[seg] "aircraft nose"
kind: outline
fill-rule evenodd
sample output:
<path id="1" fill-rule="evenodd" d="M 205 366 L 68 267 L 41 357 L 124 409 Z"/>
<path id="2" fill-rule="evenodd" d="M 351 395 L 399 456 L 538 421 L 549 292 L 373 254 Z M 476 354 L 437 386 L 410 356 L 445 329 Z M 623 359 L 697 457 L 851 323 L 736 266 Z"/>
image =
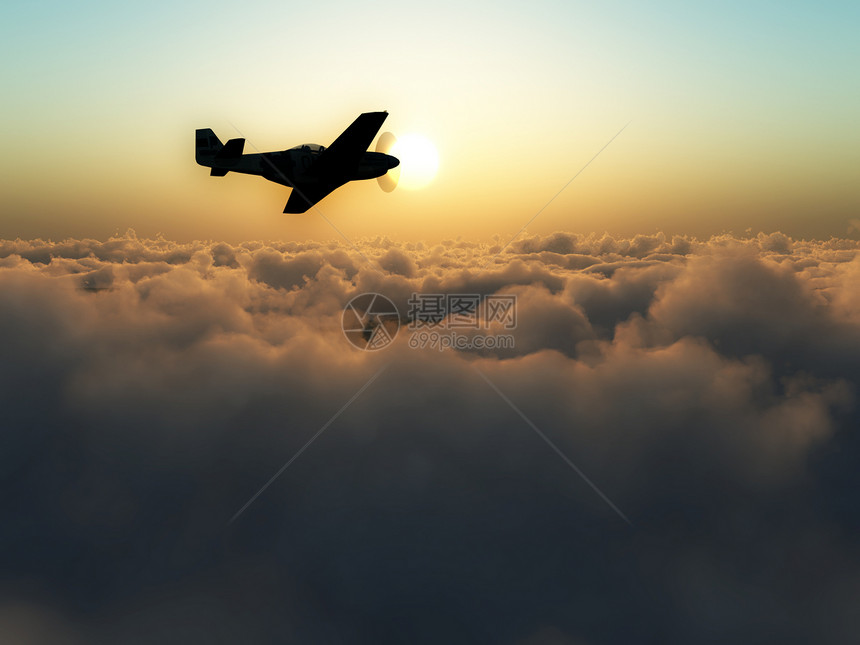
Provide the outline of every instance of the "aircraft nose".
<path id="1" fill-rule="evenodd" d="M 390 155 L 387 156 L 388 168 L 391 169 L 397 167 L 400 163 L 399 159 Z"/>

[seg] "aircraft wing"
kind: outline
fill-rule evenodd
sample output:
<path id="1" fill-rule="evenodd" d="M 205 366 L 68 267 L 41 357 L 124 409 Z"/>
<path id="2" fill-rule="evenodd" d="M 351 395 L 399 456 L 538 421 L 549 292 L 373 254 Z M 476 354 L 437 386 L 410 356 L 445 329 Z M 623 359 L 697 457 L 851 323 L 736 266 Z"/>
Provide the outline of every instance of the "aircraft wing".
<path id="1" fill-rule="evenodd" d="M 294 186 L 283 213 L 303 213 L 330 193 L 347 182 L 345 181 L 340 181 L 305 183 L 297 182 Z"/>
<path id="2" fill-rule="evenodd" d="M 329 147 L 328 146 L 304 174 L 301 181 L 296 182 L 283 213 L 303 213 L 330 193 L 354 178 L 362 158 L 387 117 L 389 113 L 383 112 L 362 113 Z"/>
<path id="3" fill-rule="evenodd" d="M 308 175 L 326 182 L 328 180 L 343 179 L 344 183 L 352 179 L 358 168 L 363 155 L 367 150 L 388 115 L 387 111 L 379 112 L 363 113 L 325 150 L 308 170 Z"/>

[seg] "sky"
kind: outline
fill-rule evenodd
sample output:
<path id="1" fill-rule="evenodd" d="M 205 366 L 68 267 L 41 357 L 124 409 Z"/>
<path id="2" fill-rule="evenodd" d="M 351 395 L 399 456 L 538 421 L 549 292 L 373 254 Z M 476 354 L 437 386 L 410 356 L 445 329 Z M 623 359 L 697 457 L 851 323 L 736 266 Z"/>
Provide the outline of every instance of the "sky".
<path id="1" fill-rule="evenodd" d="M 860 205 L 856 183 L 860 160 L 857 3 L 554 3 L 284 3 L 7 3 L 2 8 L 3 158 L 0 176 L 4 201 L 0 237 L 105 237 L 128 230 L 180 240 L 332 239 L 341 237 L 316 213 L 290 217 L 281 213 L 289 190 L 250 176 L 211 177 L 192 160 L 193 129 L 210 126 L 225 139 L 245 135 L 248 151 L 284 149 L 303 142 L 330 143 L 361 111 L 388 110 L 387 131 L 422 134 L 437 146 L 441 163 L 435 181 L 423 190 L 385 194 L 371 181 L 350 184 L 321 203 L 322 214 L 350 238 L 385 234 L 401 240 L 513 236 L 627 123 L 628 127 L 528 228 L 543 235 L 554 231 L 707 235 L 751 230 L 821 238 L 846 235 Z"/>
<path id="2" fill-rule="evenodd" d="M 0 641 L 22 643 L 213 643 L 595 645 L 752 642 L 844 645 L 860 642 L 860 249 L 857 3 L 245 3 L 5 3 L 0 10 L 2 137 L 0 255 Z M 328 145 L 360 112 L 389 110 L 386 131 L 424 136 L 439 152 L 438 174 L 424 189 L 383 192 L 373 181 L 348 183 L 303 216 L 282 214 L 289 190 L 252 176 L 213 177 L 194 162 L 193 130 L 209 127 L 225 140 L 244 136 L 249 150 L 277 150 L 308 142 Z"/>

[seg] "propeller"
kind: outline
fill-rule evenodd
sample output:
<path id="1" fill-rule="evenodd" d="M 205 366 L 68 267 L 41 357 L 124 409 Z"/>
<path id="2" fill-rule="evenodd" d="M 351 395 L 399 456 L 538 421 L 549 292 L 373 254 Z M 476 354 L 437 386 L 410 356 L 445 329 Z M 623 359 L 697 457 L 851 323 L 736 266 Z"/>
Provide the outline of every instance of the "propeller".
<path id="1" fill-rule="evenodd" d="M 396 187 L 398 183 L 400 175 L 400 165 L 387 171 L 387 173 L 377 178 L 380 187 L 386 192 L 392 192 Z M 376 147 L 376 152 L 389 154 L 397 141 L 396 137 L 390 132 L 384 132 L 379 138 Z"/>

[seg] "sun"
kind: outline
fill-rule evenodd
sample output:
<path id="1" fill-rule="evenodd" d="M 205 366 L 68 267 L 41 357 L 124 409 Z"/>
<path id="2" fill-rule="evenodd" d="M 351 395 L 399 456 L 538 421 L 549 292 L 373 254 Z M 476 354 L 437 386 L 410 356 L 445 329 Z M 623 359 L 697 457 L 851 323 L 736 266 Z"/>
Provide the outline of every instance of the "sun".
<path id="1" fill-rule="evenodd" d="M 389 153 L 400 159 L 400 175 L 398 186 L 410 190 L 417 190 L 426 187 L 434 178 L 437 173 L 439 163 L 437 150 L 431 141 L 419 134 L 407 134 L 399 137 Z"/>

